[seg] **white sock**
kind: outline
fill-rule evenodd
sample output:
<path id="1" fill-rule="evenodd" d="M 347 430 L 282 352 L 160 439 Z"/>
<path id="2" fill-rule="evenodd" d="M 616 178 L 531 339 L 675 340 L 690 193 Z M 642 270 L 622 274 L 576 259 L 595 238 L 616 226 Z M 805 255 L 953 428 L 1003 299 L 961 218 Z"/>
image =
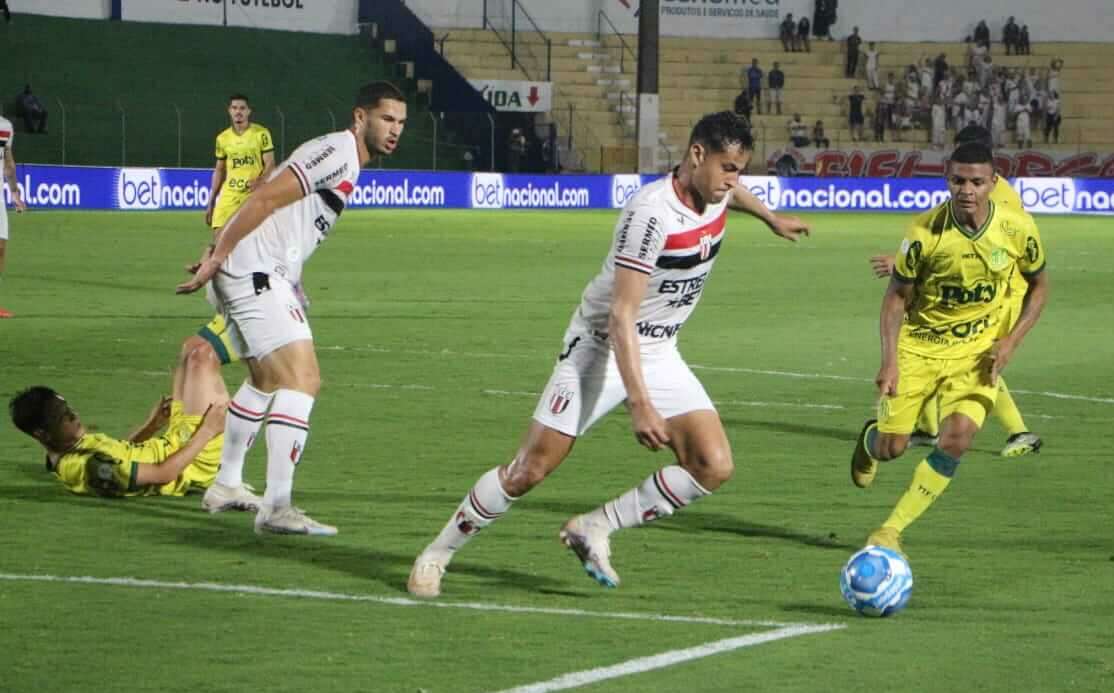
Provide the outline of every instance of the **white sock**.
<path id="1" fill-rule="evenodd" d="M 256 389 L 245 380 L 229 404 L 226 419 L 220 467 L 215 482 L 228 486 L 237 487 L 242 484 L 243 469 L 247 452 L 250 450 L 273 398 L 273 393 L 264 393 Z"/>
<path id="2" fill-rule="evenodd" d="M 634 527 L 671 515 L 676 511 L 709 494 L 687 471 L 678 465 L 672 465 L 660 469 L 639 485 L 605 504 L 591 513 L 598 520 L 603 518 L 612 532 L 620 529 Z"/>
<path id="3" fill-rule="evenodd" d="M 295 469 L 303 453 L 309 431 L 309 416 L 314 403 L 314 398 L 304 393 L 288 389 L 280 389 L 275 392 L 271 408 L 266 418 L 266 441 L 268 454 L 266 487 L 262 504 L 274 507 L 283 507 L 291 505 L 292 488 Z"/>
<path id="4" fill-rule="evenodd" d="M 435 540 L 427 547 L 426 552 L 437 554 L 446 561 L 479 531 L 501 517 L 516 499 L 505 492 L 499 479 L 499 467 L 495 467 L 483 475 L 471 489 Z"/>

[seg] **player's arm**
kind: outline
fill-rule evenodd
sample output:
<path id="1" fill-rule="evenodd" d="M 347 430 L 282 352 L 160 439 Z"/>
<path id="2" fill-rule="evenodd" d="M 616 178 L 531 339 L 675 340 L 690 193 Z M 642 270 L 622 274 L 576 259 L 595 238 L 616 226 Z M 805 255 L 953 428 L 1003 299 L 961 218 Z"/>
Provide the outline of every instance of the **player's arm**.
<path id="1" fill-rule="evenodd" d="M 213 172 L 211 176 L 211 187 L 209 199 L 205 214 L 205 219 L 206 225 L 211 225 L 213 211 L 221 188 L 227 176 L 226 159 L 220 158 L 216 160 Z"/>
<path id="2" fill-rule="evenodd" d="M 192 293 L 206 284 L 240 241 L 257 228 L 274 212 L 303 198 L 308 192 L 291 167 L 287 168 L 274 178 L 266 182 L 251 194 L 233 217 L 224 226 L 217 235 L 214 244 L 201 262 L 190 268 L 194 274 L 193 279 L 176 287 L 176 293 Z"/>
<path id="3" fill-rule="evenodd" d="M 128 436 L 127 441 L 134 443 L 141 443 L 151 438 L 166 426 L 169 420 L 172 401 L 172 396 L 163 396 L 153 408 L 145 422 Z"/>
<path id="4" fill-rule="evenodd" d="M 136 485 L 143 486 L 167 484 L 177 478 L 201 452 L 212 439 L 223 431 L 227 409 L 227 404 L 209 406 L 201 422 L 189 441 L 159 464 L 138 463 L 135 480 Z"/>
<path id="5" fill-rule="evenodd" d="M 895 257 L 888 255 L 875 255 L 870 258 L 870 263 L 874 273 L 877 278 L 883 278 L 890 277 L 893 273 L 895 262 Z"/>
<path id="6" fill-rule="evenodd" d="M 16 164 L 12 147 L 13 136 L 8 142 L 5 154 L 4 169 L 4 176 L 8 184 L 15 210 L 19 213 L 25 212 L 26 206 L 22 199 L 17 179 Z"/>
<path id="7" fill-rule="evenodd" d="M 879 326 L 881 345 L 881 366 L 875 380 L 881 395 L 892 396 L 897 394 L 898 378 L 898 341 L 907 305 L 913 296 L 914 283 L 896 274 L 891 276 L 890 282 L 883 297 L 880 314 Z"/>
<path id="8" fill-rule="evenodd" d="M 1028 289 L 1024 298 L 1021 314 L 1010 333 L 992 346 L 989 352 L 991 384 L 996 384 L 998 376 L 1005 368 L 1013 354 L 1026 335 L 1038 321 L 1046 303 L 1049 289 L 1049 280 L 1047 271 L 1042 268 L 1038 273 L 1031 275 L 1022 273 L 1028 284 Z"/>
<path id="9" fill-rule="evenodd" d="M 728 201 L 728 205 L 731 209 L 744 212 L 764 222 L 773 233 L 788 240 L 796 242 L 803 235 L 809 235 L 810 231 L 808 225 L 796 216 L 776 214 L 767 208 L 743 183 L 735 186 Z"/>
<path id="10" fill-rule="evenodd" d="M 641 444 L 653 450 L 657 450 L 670 443 L 666 423 L 651 402 L 642 373 L 638 334 L 636 330 L 636 321 L 640 305 L 648 287 L 649 274 L 617 266 L 615 270 L 615 280 L 609 315 L 608 330 L 617 365 L 625 388 L 635 436 Z"/>

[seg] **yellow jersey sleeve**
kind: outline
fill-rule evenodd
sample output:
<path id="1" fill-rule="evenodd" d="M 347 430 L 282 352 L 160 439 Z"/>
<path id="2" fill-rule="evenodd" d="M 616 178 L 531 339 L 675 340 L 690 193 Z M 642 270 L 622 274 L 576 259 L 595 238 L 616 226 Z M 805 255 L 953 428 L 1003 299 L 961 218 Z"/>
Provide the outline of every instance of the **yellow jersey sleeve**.
<path id="1" fill-rule="evenodd" d="M 925 226 L 925 215 L 919 215 L 908 227 L 895 257 L 894 278 L 903 283 L 916 283 L 925 256 L 926 248 L 930 242 L 930 234 Z"/>
<path id="2" fill-rule="evenodd" d="M 1018 243 L 1023 245 L 1017 260 L 1017 265 L 1019 273 L 1026 277 L 1033 277 L 1044 270 L 1046 263 L 1045 252 L 1038 228 L 1030 216 L 1027 223 L 1023 225 L 1023 231 L 1017 235 Z"/>
<path id="3" fill-rule="evenodd" d="M 257 136 L 260 153 L 267 153 L 273 151 L 274 147 L 273 143 L 273 139 L 270 132 L 266 127 L 259 125 L 252 126 L 257 128 Z"/>
<path id="4" fill-rule="evenodd" d="M 141 443 L 118 440 L 104 434 L 86 434 L 78 443 L 75 448 L 61 458 L 53 471 L 61 482 L 71 491 L 78 494 L 92 494 L 108 497 L 116 497 L 142 494 L 149 490 L 136 484 L 140 464 L 159 464 L 171 455 L 180 446 L 165 436 L 155 437 Z"/>
<path id="5" fill-rule="evenodd" d="M 222 161 L 227 158 L 227 153 L 223 141 L 224 131 L 215 138 L 215 159 Z"/>

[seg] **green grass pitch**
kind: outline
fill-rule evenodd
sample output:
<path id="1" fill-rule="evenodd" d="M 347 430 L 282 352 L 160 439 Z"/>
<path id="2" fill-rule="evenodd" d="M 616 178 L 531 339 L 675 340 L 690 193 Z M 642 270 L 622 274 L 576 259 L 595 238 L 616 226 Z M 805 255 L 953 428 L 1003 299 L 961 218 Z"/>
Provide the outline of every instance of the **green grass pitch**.
<path id="1" fill-rule="evenodd" d="M 670 622 L 573 614 L 400 605 L 410 564 L 479 474 L 511 457 L 551 369 L 567 321 L 608 247 L 614 212 L 348 212 L 308 267 L 307 284 L 324 383 L 295 490 L 296 503 L 341 530 L 334 540 L 254 536 L 248 515 L 204 515 L 197 498 L 110 500 L 71 497 L 43 471 L 38 448 L 4 421 L 0 426 L 0 571 L 0 687 L 4 691 L 348 691 L 462 693 L 502 690 L 771 629 L 754 621 L 843 625 L 840 630 L 781 640 L 591 684 L 590 691 L 1114 691 L 1114 469 L 1110 433 L 1114 419 L 1114 237 L 1108 218 L 1039 218 L 1048 251 L 1052 293 L 1044 318 L 1012 361 L 1006 376 L 1030 427 L 1047 441 L 1042 454 L 1010 461 L 996 456 L 1006 435 L 990 420 L 942 499 L 905 536 L 916 582 L 910 608 L 892 620 L 859 619 L 842 602 L 837 585 L 840 565 L 886 515 L 909 481 L 918 451 L 885 466 L 869 492 L 851 487 L 847 468 L 855 434 L 872 409 L 881 282 L 870 276 L 867 257 L 897 248 L 906 218 L 897 215 L 811 214 L 814 236 L 794 247 L 743 215 L 736 216 L 699 309 L 679 337 L 682 351 L 718 404 L 739 465 L 735 478 L 720 491 L 670 520 L 615 535 L 613 560 L 625 583 L 612 592 L 594 585 L 556 540 L 562 521 L 623 491 L 669 460 L 637 447 L 620 409 L 580 441 L 565 466 L 460 554 L 445 580 L 443 601 L 604 613 L 696 616 L 747 623 Z M 18 317 L 0 322 L 0 395 L 34 383 L 55 386 L 100 430 L 124 436 L 165 390 L 177 344 L 207 320 L 211 311 L 200 296 L 176 297 L 172 289 L 207 237 L 200 213 L 34 213 L 10 217 L 12 233 L 0 302 Z M 32 581 L 25 576 L 131 578 L 156 582 L 131 585 Z M 248 480 L 262 486 L 266 460 L 258 445 L 246 465 Z M 251 585 L 257 592 L 172 588 L 164 583 Z M 242 366 L 224 369 L 231 389 L 242 379 Z M 355 597 L 320 599 L 305 590 Z"/>

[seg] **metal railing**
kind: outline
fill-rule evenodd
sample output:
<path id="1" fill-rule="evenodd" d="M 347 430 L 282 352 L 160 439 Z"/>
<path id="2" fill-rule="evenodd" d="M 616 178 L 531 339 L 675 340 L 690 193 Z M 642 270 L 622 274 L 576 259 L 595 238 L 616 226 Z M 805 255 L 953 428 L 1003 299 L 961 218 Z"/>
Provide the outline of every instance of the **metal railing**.
<path id="1" fill-rule="evenodd" d="M 619 59 L 620 70 L 625 73 L 625 62 L 629 54 L 632 64 L 637 65 L 637 56 L 624 39 L 623 36 L 603 10 L 599 10 L 597 16 L 597 38 L 604 49 L 608 48 L 605 40 L 613 36 L 618 39 L 620 44 Z M 605 22 L 608 27 L 610 32 L 605 37 L 603 26 Z"/>
<path id="2" fill-rule="evenodd" d="M 483 28 L 492 30 L 510 55 L 512 68 L 520 68 L 530 81 L 551 81 L 552 43 L 518 0 L 483 0 Z"/>
<path id="3" fill-rule="evenodd" d="M 123 166 L 211 168 L 214 163 L 214 137 L 230 125 L 223 108 L 179 103 L 134 103 L 123 97 L 94 101 L 69 101 L 53 98 L 59 113 L 57 125 L 46 134 L 20 138 L 19 163 Z M 372 163 L 373 167 L 395 169 L 444 170 L 494 170 L 494 161 L 481 160 L 481 148 L 457 140 L 454 133 L 473 132 L 478 124 L 460 114 L 428 112 L 427 117 L 411 118 L 396 154 Z M 269 107 L 257 106 L 253 120 L 271 130 L 276 161 L 281 161 L 301 143 L 348 125 L 337 121 L 337 112 L 330 106 L 274 105 Z M 495 123 L 490 117 L 480 127 L 490 130 L 491 151 L 494 151 Z"/>

